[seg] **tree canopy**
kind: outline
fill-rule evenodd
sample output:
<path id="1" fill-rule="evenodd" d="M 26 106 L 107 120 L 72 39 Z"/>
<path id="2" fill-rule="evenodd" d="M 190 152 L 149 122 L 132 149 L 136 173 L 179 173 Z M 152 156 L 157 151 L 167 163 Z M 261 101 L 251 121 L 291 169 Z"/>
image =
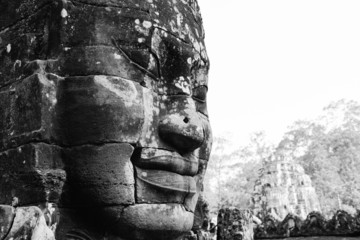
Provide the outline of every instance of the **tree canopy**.
<path id="1" fill-rule="evenodd" d="M 323 213 L 328 216 L 340 208 L 351 212 L 360 208 L 360 165 L 360 104 L 354 101 L 340 100 L 327 105 L 316 119 L 308 120 L 299 120 L 294 122 L 283 136 L 281 141 L 275 145 L 269 143 L 264 132 L 256 132 L 250 138 L 247 146 L 239 146 L 232 151 L 223 151 L 229 143 L 225 137 L 215 139 L 215 143 L 209 166 L 209 174 L 206 181 L 212 186 L 206 190 L 215 203 L 211 204 L 214 211 L 223 205 L 244 208 L 251 208 L 251 198 L 255 182 L 258 177 L 258 172 L 266 159 L 280 153 L 285 154 L 305 168 L 305 173 L 309 175 L 319 197 Z"/>

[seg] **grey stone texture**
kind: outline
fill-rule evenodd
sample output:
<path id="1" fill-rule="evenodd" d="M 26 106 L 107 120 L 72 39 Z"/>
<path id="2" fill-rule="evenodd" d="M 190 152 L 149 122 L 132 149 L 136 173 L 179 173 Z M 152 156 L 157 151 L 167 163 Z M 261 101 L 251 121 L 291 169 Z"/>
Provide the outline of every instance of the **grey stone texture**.
<path id="1" fill-rule="evenodd" d="M 285 155 L 278 155 L 275 159 L 271 159 L 265 163 L 255 184 L 255 188 L 253 196 L 254 208 L 254 214 L 261 218 L 269 214 L 279 221 L 281 221 L 290 213 L 298 216 L 304 220 L 311 211 L 321 211 L 320 204 L 315 189 L 312 185 L 310 177 L 306 174 L 301 166 Z"/>
<path id="2" fill-rule="evenodd" d="M 226 208 L 224 209 L 220 209 L 218 215 L 217 222 L 218 220 L 217 231 L 217 240 L 254 240 L 254 234 L 253 213 L 249 210 L 242 210 L 235 208 Z"/>
<path id="3" fill-rule="evenodd" d="M 255 239 L 267 239 L 288 238 L 293 239 L 302 238 L 311 239 L 315 238 L 324 239 L 328 238 L 331 239 L 360 239 L 360 214 L 353 216 L 342 210 L 338 210 L 331 219 L 326 219 L 318 212 L 313 212 L 309 213 L 306 219 L 302 220 L 297 216 L 290 214 L 284 219 L 282 221 L 278 221 L 270 216 L 266 216 L 262 222 L 255 227 Z"/>

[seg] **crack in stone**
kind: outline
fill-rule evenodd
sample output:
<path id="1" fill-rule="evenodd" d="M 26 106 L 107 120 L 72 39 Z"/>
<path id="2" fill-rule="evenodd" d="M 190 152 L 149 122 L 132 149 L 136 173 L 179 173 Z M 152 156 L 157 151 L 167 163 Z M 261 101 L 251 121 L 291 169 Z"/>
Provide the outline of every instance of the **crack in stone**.
<path id="1" fill-rule="evenodd" d="M 188 42 L 180 37 L 178 36 L 174 33 L 164 28 L 157 25 L 154 25 L 154 28 L 158 29 L 167 33 L 178 39 L 185 44 L 189 45 L 193 47 L 193 45 L 189 42 Z"/>
<path id="2" fill-rule="evenodd" d="M 115 38 L 112 37 L 113 44 L 115 45 L 115 46 L 119 51 L 130 63 L 134 65 L 142 71 L 144 72 L 156 81 L 160 81 L 161 80 L 152 73 L 148 70 L 143 67 L 139 64 L 132 60 L 128 55 L 120 46 L 116 41 Z"/>
<path id="3" fill-rule="evenodd" d="M 15 210 L 14 215 L 13 217 L 9 228 L 5 235 L 1 238 L 1 240 L 5 240 L 10 233 L 14 224 L 16 215 L 16 207 L 14 207 Z"/>
<path id="4" fill-rule="evenodd" d="M 154 25 L 154 28 L 158 29 L 167 33 L 171 35 L 185 44 L 191 46 L 195 51 L 199 53 L 199 55 L 200 59 L 205 63 L 206 66 L 210 65 L 208 64 L 208 60 L 203 57 L 201 53 L 197 51 L 192 43 L 185 40 L 178 36 L 174 33 L 166 29 L 156 25 L 155 27 Z M 200 38 L 203 39 L 203 38 L 204 37 Z"/>
<path id="5" fill-rule="evenodd" d="M 16 22 L 2 28 L 0 28 L 0 34 L 1 34 L 7 31 L 11 28 L 16 28 L 18 27 L 15 25 L 21 25 L 21 21 L 22 22 L 34 16 L 40 12 L 41 11 L 48 6 L 52 5 L 55 3 L 51 1 L 45 3 L 41 6 L 38 7 L 33 14 L 29 14 L 18 20 Z M 21 26 L 18 26 L 19 27 Z"/>
<path id="6" fill-rule="evenodd" d="M 112 7 L 122 9 L 126 9 L 137 10 L 145 13 L 149 15 L 150 15 L 150 11 L 149 9 L 139 8 L 132 7 L 126 6 L 121 6 L 113 4 L 108 4 L 94 3 L 90 3 L 80 0 L 71 0 L 71 1 L 74 5 L 79 4 L 87 5 L 97 7 L 104 7 L 102 8 L 108 7 Z"/>
<path id="7" fill-rule="evenodd" d="M 4 149 L 0 151 L 0 154 L 4 152 L 17 149 L 30 144 L 43 144 L 47 145 L 61 148 L 65 149 L 69 149 L 74 148 L 86 146 L 103 146 L 109 144 L 128 144 L 132 146 L 133 144 L 128 142 L 112 141 L 102 142 L 96 143 L 91 142 L 82 144 L 74 145 L 68 145 L 60 144 L 53 142 L 41 140 L 42 141 L 35 141 L 34 140 L 20 144 L 19 145 Z"/>

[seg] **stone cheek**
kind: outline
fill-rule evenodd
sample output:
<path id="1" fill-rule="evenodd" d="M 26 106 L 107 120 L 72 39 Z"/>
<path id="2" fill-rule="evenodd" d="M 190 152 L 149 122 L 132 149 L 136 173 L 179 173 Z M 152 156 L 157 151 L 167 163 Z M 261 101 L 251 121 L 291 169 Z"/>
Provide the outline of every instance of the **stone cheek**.
<path id="1" fill-rule="evenodd" d="M 62 143 L 68 145 L 76 145 L 90 143 L 123 142 L 130 143 L 136 143 L 140 137 L 142 127 L 144 119 L 142 92 L 142 87 L 134 82 L 115 77 L 97 76 L 89 76 L 87 77 L 77 77 L 67 78 L 59 84 L 58 90 L 57 121 L 59 123 L 57 131 Z"/>
<path id="2" fill-rule="evenodd" d="M 134 171 L 130 159 L 134 148 L 129 144 L 123 144 L 106 144 L 102 146 L 85 145 L 83 146 L 64 149 L 64 156 L 65 168 L 67 175 L 67 180 L 64 187 L 61 201 L 61 205 L 65 207 L 72 207 L 76 206 L 80 207 L 95 206 L 124 205 L 135 204 L 134 193 Z"/>

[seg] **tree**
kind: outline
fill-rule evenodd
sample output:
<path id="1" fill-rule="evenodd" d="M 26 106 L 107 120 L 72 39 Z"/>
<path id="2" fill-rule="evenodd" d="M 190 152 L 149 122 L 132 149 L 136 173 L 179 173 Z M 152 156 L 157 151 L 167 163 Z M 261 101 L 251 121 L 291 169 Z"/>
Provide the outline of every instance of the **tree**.
<path id="1" fill-rule="evenodd" d="M 345 206 L 355 208 L 360 208 L 360 203 L 359 199 L 360 193 L 360 176 L 357 174 L 360 169 L 360 106 L 357 102 L 353 101 L 340 100 L 332 103 L 325 107 L 321 115 L 316 119 L 312 121 L 297 121 L 291 126 L 280 143 L 277 149 L 281 149 L 285 150 L 299 163 L 304 167 L 306 173 L 310 175 L 314 185 L 318 193 L 323 210 L 325 214 L 329 214 L 337 209 Z"/>
<path id="2" fill-rule="evenodd" d="M 239 146 L 233 150 L 226 148 L 231 144 L 230 141 L 223 137 L 218 137 L 214 139 L 214 145 L 212 155 L 209 164 L 207 175 L 206 177 L 208 186 L 213 186 L 213 189 L 208 189 L 206 194 L 210 199 L 210 206 L 212 206 L 213 211 L 217 211 L 222 206 L 234 206 L 240 208 L 250 208 L 251 204 L 251 197 L 253 192 L 255 180 L 258 178 L 258 170 L 261 168 L 263 159 L 268 158 L 273 150 L 273 146 L 269 144 L 263 131 L 252 133 L 249 142 L 246 146 Z"/>

